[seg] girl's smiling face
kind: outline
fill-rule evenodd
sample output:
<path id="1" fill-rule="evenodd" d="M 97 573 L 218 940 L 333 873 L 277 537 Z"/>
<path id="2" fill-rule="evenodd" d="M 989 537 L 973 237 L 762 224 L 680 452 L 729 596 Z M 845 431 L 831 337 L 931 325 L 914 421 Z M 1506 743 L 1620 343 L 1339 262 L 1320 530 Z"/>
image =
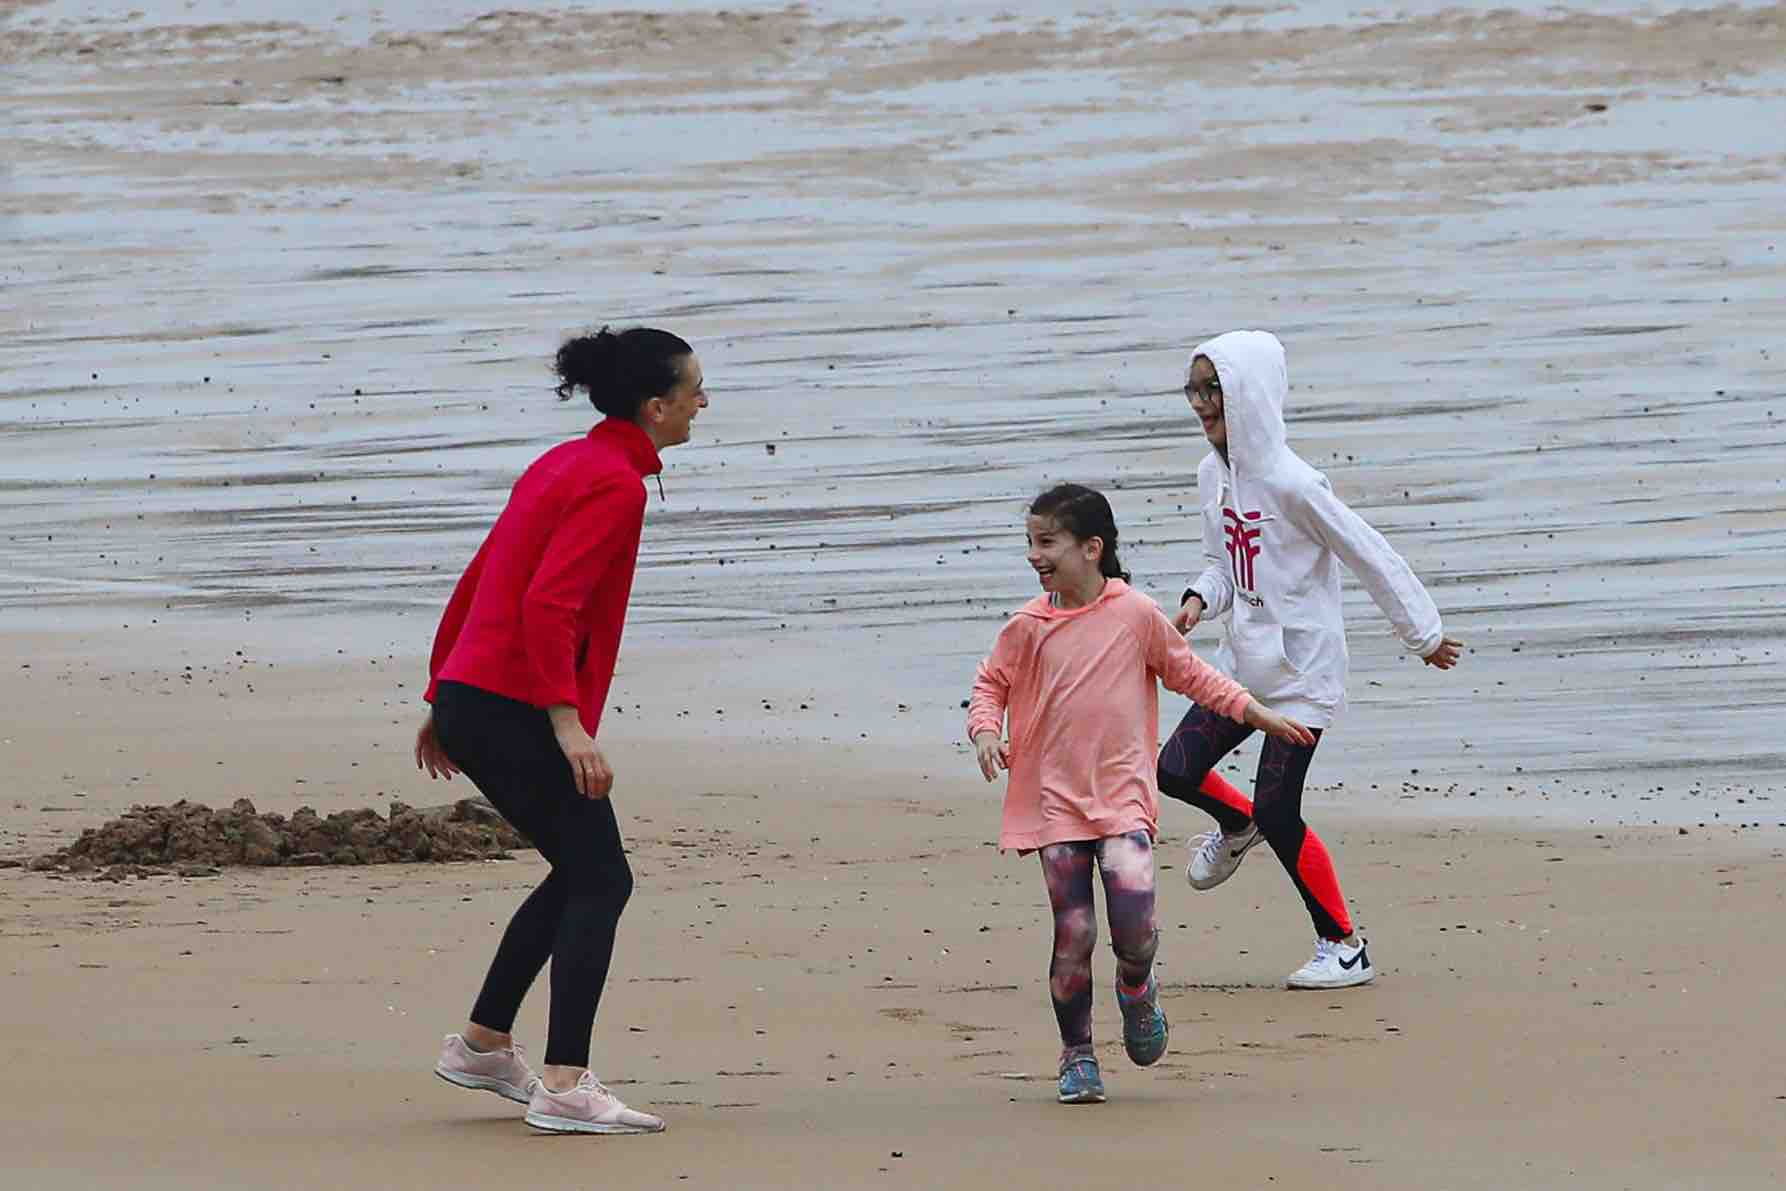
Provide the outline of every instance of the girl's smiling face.
<path id="1" fill-rule="evenodd" d="M 1197 356 L 1190 367 L 1184 391 L 1193 411 L 1199 419 L 1207 439 L 1216 450 L 1225 452 L 1227 445 L 1227 430 L 1225 422 L 1225 404 L 1219 376 L 1212 362 L 1206 356 Z"/>
<path id="2" fill-rule="evenodd" d="M 1032 514 L 1026 517 L 1027 559 L 1038 575 L 1042 589 L 1050 593 L 1080 591 L 1101 581 L 1100 565 L 1103 545 L 1101 538 L 1078 539 L 1052 519 Z"/>

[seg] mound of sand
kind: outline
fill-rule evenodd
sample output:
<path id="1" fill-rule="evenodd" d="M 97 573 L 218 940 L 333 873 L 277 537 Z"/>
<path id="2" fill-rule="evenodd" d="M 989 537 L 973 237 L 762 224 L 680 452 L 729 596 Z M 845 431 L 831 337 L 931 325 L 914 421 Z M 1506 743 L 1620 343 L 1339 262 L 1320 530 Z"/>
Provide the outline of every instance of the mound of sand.
<path id="1" fill-rule="evenodd" d="M 247 799 L 238 799 L 226 811 L 183 800 L 164 806 L 138 806 L 98 828 L 86 830 L 72 846 L 37 858 L 30 867 L 39 871 L 86 872 L 171 867 L 189 875 L 217 865 L 279 866 L 472 860 L 508 857 L 507 849 L 530 847 L 485 801 L 467 798 L 450 805 L 420 809 L 392 802 L 388 818 L 369 808 L 330 814 L 325 820 L 309 807 L 301 807 L 288 819 L 276 813 L 261 814 Z"/>

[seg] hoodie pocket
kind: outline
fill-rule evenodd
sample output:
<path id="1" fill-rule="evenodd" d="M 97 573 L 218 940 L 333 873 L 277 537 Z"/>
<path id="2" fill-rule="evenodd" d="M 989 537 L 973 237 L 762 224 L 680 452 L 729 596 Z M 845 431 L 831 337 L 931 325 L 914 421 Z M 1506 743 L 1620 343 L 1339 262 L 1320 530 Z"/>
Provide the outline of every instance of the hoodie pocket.
<path id="1" fill-rule="evenodd" d="M 1303 680 L 1302 671 L 1287 657 L 1282 627 L 1275 623 L 1237 619 L 1234 624 L 1234 677 L 1256 697 L 1267 703 L 1296 693 Z"/>

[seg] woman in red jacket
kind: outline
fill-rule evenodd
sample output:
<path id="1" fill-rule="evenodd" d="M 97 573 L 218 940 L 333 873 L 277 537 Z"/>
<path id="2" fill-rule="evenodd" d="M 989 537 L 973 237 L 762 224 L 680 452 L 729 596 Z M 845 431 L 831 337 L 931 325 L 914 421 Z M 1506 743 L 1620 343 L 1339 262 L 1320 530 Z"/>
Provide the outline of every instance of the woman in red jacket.
<path id="1" fill-rule="evenodd" d="M 548 1132 L 609 1133 L 661 1131 L 662 1119 L 628 1108 L 587 1070 L 591 1032 L 632 877 L 609 796 L 615 776 L 595 739 L 616 662 L 643 524 L 646 478 L 661 471 L 659 450 L 688 441 L 692 421 L 707 404 L 701 366 L 687 342 L 651 327 L 612 333 L 569 339 L 555 357 L 561 399 L 582 387 L 604 418 L 584 437 L 547 450 L 516 482 L 506 507 L 459 582 L 440 622 L 430 662 L 429 715 L 416 736 L 415 760 L 433 778 L 463 772 L 551 864 L 551 871 L 511 918 L 463 1034 L 448 1035 L 436 1073 L 459 1086 L 491 1091 L 527 1105 L 526 1123 Z M 548 1039 L 543 1073 L 536 1077 L 509 1033 L 524 997 L 548 957 L 552 958 Z"/>

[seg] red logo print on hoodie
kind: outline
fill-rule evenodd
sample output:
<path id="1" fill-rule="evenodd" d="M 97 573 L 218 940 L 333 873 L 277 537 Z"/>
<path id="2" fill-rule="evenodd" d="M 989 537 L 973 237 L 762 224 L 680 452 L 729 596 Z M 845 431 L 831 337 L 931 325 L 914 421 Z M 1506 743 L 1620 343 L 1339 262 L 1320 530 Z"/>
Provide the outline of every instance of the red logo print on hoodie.
<path id="1" fill-rule="evenodd" d="M 1223 507 L 1223 517 L 1227 551 L 1230 557 L 1235 583 L 1243 590 L 1251 592 L 1255 589 L 1255 560 L 1261 551 L 1258 540 L 1263 530 L 1256 525 L 1249 527 L 1244 522 L 1260 520 L 1263 515 L 1257 510 L 1238 515 L 1232 508 Z"/>

